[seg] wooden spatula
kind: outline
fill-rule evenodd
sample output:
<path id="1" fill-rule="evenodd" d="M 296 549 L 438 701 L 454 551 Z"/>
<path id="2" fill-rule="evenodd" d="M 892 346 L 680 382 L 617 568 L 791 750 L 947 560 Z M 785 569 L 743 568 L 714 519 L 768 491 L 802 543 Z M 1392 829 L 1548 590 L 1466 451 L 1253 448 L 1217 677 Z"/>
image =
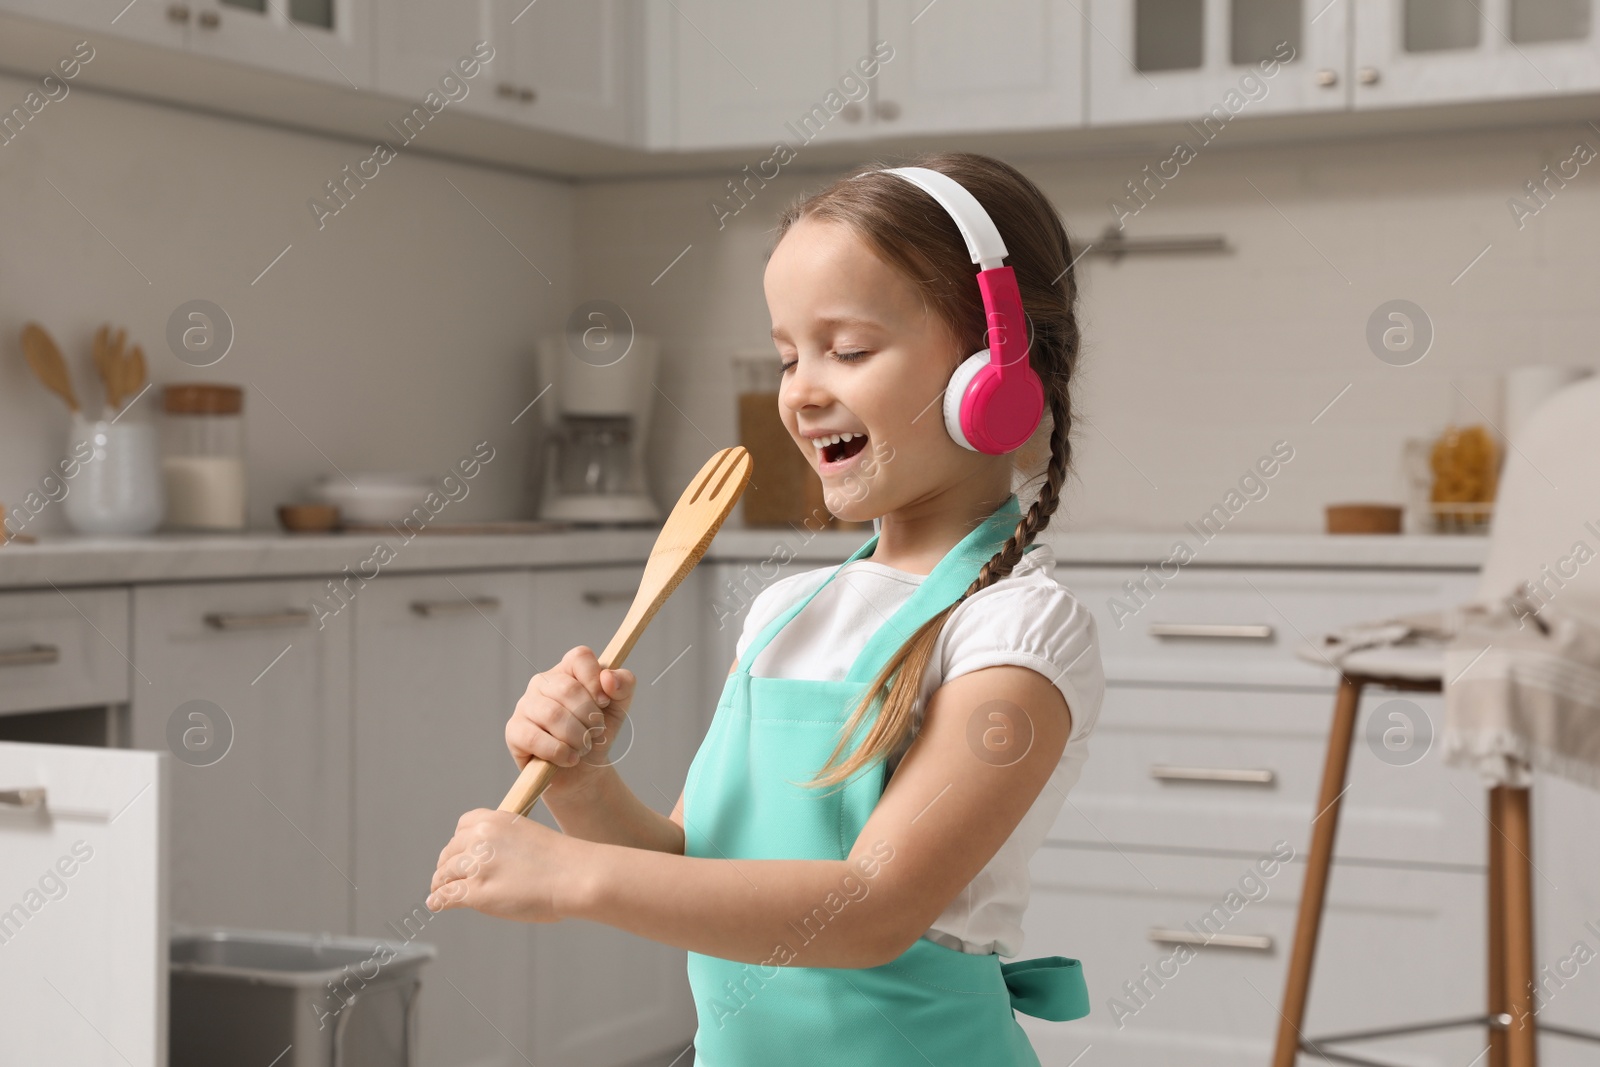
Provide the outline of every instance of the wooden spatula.
<path id="1" fill-rule="evenodd" d="M 602 669 L 619 668 L 657 611 L 703 556 L 721 524 L 739 499 L 751 476 L 754 463 L 743 446 L 721 449 L 706 463 L 684 491 L 668 517 L 649 556 L 639 589 L 625 618 L 597 661 Z M 532 757 L 497 810 L 526 814 L 543 792 L 559 767 Z"/>
<path id="2" fill-rule="evenodd" d="M 46 331 L 36 323 L 29 322 L 23 329 L 21 339 L 26 358 L 30 366 L 44 385 L 63 399 L 72 412 L 77 413 L 79 408 L 65 362 L 59 349 Z"/>

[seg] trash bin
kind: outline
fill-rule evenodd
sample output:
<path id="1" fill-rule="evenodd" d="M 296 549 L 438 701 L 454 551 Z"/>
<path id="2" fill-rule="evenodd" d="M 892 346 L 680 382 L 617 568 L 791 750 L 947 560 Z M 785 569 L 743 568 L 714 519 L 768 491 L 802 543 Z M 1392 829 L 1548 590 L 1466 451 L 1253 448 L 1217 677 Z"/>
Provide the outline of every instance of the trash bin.
<path id="1" fill-rule="evenodd" d="M 412 1067 L 416 1052 L 416 999 L 421 987 L 421 968 L 437 954 L 433 946 L 414 942 L 232 929 L 175 930 L 170 939 L 170 1067 L 214 1067 L 219 1064 L 271 1064 L 275 1067 Z"/>

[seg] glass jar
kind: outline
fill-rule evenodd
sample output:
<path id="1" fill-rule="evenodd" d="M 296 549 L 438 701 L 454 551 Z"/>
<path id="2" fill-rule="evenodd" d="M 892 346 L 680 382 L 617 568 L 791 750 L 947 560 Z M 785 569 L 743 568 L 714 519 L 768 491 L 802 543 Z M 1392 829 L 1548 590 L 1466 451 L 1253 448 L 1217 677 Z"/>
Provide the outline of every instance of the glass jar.
<path id="1" fill-rule="evenodd" d="M 166 503 L 166 527 L 177 530 L 241 530 L 245 527 L 246 499 L 242 389 L 238 386 L 201 383 L 173 383 L 164 388 L 165 427 L 162 466 Z"/>

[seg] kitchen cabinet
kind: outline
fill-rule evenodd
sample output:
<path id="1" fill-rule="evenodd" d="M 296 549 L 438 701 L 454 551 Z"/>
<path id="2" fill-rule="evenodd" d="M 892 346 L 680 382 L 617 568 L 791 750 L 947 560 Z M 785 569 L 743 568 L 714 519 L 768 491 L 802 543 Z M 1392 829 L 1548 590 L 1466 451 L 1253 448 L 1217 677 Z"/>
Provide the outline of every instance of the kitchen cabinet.
<path id="1" fill-rule="evenodd" d="M 1378 0 L 1374 3 L 1350 5 L 1354 10 L 1354 103 L 1358 109 L 1420 104 L 1546 96 L 1600 89 L 1600 26 L 1596 25 L 1594 0 L 1501 0 L 1481 4 L 1434 0 Z"/>
<path id="2" fill-rule="evenodd" d="M 631 102 L 638 64 L 634 61 L 641 6 L 624 0 L 477 0 L 457 5 L 427 5 L 395 0 L 377 0 L 377 83 L 380 91 L 415 100 L 439 90 L 439 81 L 482 41 L 495 50 L 480 77 L 469 83 L 469 93 L 454 106 L 512 123 L 618 144 L 628 142 L 632 129 Z"/>
<path id="3" fill-rule="evenodd" d="M 533 651 L 529 634 L 530 576 L 525 570 L 384 576 L 361 591 L 355 605 L 355 662 L 354 827 L 355 934 L 434 944 L 439 954 L 424 973 L 425 994 L 419 999 L 420 1062 L 448 1067 L 470 1064 L 512 1066 L 530 1058 L 543 1062 L 542 1043 L 530 1029 L 531 971 L 536 928 L 460 909 L 431 914 L 424 904 L 440 851 L 450 839 L 463 812 L 496 805 L 515 776 L 515 765 L 504 746 L 503 727 L 528 677 L 546 665 Z"/>
<path id="4" fill-rule="evenodd" d="M 178 49 L 186 48 L 192 28 L 192 20 L 174 18 L 162 3 L 116 3 L 105 0 L 0 0 L 0 10 L 117 37 Z"/>
<path id="5" fill-rule="evenodd" d="M 127 700 L 129 677 L 127 658 L 129 596 L 125 589 L 103 589 L 0 592 L 0 714 L 116 704 Z"/>
<path id="6" fill-rule="evenodd" d="M 373 592 L 343 579 L 344 600 L 333 594 L 334 583 L 303 579 L 137 586 L 132 594 L 131 731 L 133 748 L 171 752 L 171 914 L 175 923 L 310 932 L 349 933 L 352 894 L 350 657 L 353 599 Z"/>
<path id="7" fill-rule="evenodd" d="M 879 135 L 1071 128 L 1085 122 L 1085 26 L 1080 7 L 1069 0 L 1000 0 L 931 4 L 926 0 L 875 0 L 876 35 L 894 47 L 894 58 L 883 65 L 870 111 Z"/>
<path id="8" fill-rule="evenodd" d="M 75 1067 L 165 1067 L 167 1060 L 167 919 L 166 904 L 167 790 L 164 754 L 69 746 L 0 742 L 0 792 L 37 789 L 39 796 L 0 799 L 0 997 L 6 1026 L 0 1057 L 6 1064 L 71 1064 Z"/>
<path id="9" fill-rule="evenodd" d="M 671 64 L 675 102 L 671 143 L 679 150 L 737 147 L 770 148 L 782 141 L 801 154 L 806 143 L 855 140 L 867 135 L 874 79 L 862 78 L 857 61 L 873 62 L 869 4 L 863 0 L 824 0 L 818 3 L 795 4 L 779 0 L 673 0 L 673 16 L 659 21 L 651 53 Z"/>
<path id="10" fill-rule="evenodd" d="M 677 1053 L 689 1044 L 695 1028 L 695 1010 L 688 986 L 686 952 L 604 925 L 573 921 L 539 927 L 535 965 L 535 1015 L 539 1022 L 539 1062 L 554 1067 L 619 1067 L 658 1053 Z M 702 676 L 708 671 L 700 645 L 705 603 L 700 582 L 685 580 L 656 616 L 625 662 L 637 679 L 637 692 L 611 758 L 628 787 L 645 803 L 665 815 L 673 809 L 711 713 L 704 706 Z M 571 647 L 582 643 L 601 653 L 621 622 L 637 590 L 643 568 L 609 565 L 533 573 L 534 658 L 543 669 L 559 661 Z M 553 820 L 541 804 L 534 816 L 552 826 Z"/>
<path id="11" fill-rule="evenodd" d="M 1345 110 L 1351 94 L 1346 69 L 1351 5 L 1315 0 L 1094 0 L 1088 6 L 1088 20 L 1095 29 L 1088 36 L 1088 112 L 1090 125 L 1106 126 L 1162 120 L 1191 120 L 1203 144 L 1218 135 L 1233 116 Z"/>

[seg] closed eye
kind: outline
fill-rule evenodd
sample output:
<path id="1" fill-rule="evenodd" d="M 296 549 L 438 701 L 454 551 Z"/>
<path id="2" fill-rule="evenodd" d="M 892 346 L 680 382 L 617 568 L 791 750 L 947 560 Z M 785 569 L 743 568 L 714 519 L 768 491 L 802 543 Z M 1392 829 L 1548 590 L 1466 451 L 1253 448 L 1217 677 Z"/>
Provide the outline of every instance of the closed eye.
<path id="1" fill-rule="evenodd" d="M 855 364 L 870 354 L 866 349 L 853 351 L 833 353 L 835 358 L 842 362 Z M 780 363 L 779 372 L 780 376 L 795 366 L 798 360 L 791 360 Z"/>

